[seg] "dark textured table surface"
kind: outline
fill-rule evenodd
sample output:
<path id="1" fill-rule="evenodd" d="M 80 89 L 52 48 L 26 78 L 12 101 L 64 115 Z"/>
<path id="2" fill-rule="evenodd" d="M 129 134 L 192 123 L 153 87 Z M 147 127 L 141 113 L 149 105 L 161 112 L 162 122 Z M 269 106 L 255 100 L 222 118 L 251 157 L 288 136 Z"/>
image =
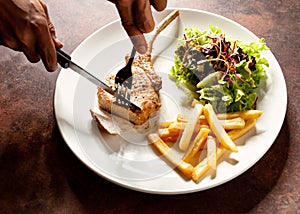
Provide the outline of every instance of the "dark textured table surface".
<path id="1" fill-rule="evenodd" d="M 288 95 L 288 104 L 286 117 L 279 135 L 270 149 L 257 164 L 238 177 L 227 183 L 209 190 L 190 194 L 169 196 L 145 194 L 120 187 L 105 180 L 87 168 L 71 151 L 62 138 L 55 119 L 53 101 L 55 85 L 59 72 L 47 73 L 41 63 L 30 64 L 22 54 L 0 46 L 0 202 L 0 213 L 155 213 L 188 213 L 192 212 L 217 213 L 300 213 L 300 148 L 299 144 L 300 132 L 299 123 L 300 83 L 299 67 L 300 29 L 300 2 L 296 0 L 259 0 L 230 1 L 220 0 L 171 0 L 168 7 L 185 7 L 205 10 L 222 15 L 235 21 L 246 27 L 258 36 L 264 38 L 280 64 L 286 80 Z M 58 36 L 64 43 L 66 51 L 71 53 L 88 35 L 108 23 L 119 18 L 113 5 L 103 0 L 47 0 L 51 17 L 56 26 Z"/>

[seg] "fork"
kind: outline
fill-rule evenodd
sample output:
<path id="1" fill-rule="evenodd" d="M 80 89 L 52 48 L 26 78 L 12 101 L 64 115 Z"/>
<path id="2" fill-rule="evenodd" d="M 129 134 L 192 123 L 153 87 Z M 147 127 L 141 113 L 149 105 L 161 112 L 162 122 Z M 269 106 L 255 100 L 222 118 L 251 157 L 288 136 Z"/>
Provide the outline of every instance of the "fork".
<path id="1" fill-rule="evenodd" d="M 117 92 L 100 80 L 90 73 L 72 61 L 70 56 L 59 48 L 56 49 L 57 55 L 57 60 L 60 65 L 64 68 L 70 68 L 81 75 L 86 78 L 90 81 L 106 91 L 116 97 L 117 102 L 114 102 L 117 104 L 128 109 L 129 109 L 134 112 L 142 110 L 140 108 L 125 97 L 124 98 L 122 93 L 117 91 Z M 131 85 L 127 87 L 131 87 Z"/>
<path id="2" fill-rule="evenodd" d="M 136 109 L 132 109 L 132 107 L 136 107 L 131 105 L 130 98 L 131 89 L 132 85 L 132 69 L 131 69 L 134 58 L 136 53 L 136 50 L 133 46 L 129 60 L 125 67 L 118 71 L 115 78 L 116 98 L 115 104 L 133 110 L 138 110 Z"/>

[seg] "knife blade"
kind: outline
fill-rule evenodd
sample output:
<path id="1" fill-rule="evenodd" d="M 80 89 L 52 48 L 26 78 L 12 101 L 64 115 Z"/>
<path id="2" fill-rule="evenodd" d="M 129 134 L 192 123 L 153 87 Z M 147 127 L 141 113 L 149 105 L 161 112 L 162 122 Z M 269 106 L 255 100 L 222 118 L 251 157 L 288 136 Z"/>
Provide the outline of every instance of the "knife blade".
<path id="1" fill-rule="evenodd" d="M 66 53 L 60 49 L 57 48 L 56 50 L 57 54 L 57 62 L 64 68 L 71 68 L 71 69 L 87 79 L 88 80 L 99 87 L 103 89 L 114 96 L 115 96 L 115 90 L 110 87 L 106 84 L 100 80 L 92 74 L 75 63 L 71 60 L 71 56 L 70 56 Z"/>
<path id="2" fill-rule="evenodd" d="M 57 62 L 64 68 L 71 68 L 71 69 L 87 79 L 88 80 L 99 87 L 103 89 L 112 95 L 116 97 L 116 91 L 100 80 L 92 74 L 75 63 L 71 60 L 71 56 L 66 53 L 60 49 L 58 48 L 56 48 L 57 58 Z M 130 110 L 134 112 L 139 111 L 142 109 L 130 101 L 126 101 L 130 103 L 129 108 Z M 118 105 L 118 102 L 116 102 L 114 103 Z M 122 98 L 125 99 L 127 98 Z"/>

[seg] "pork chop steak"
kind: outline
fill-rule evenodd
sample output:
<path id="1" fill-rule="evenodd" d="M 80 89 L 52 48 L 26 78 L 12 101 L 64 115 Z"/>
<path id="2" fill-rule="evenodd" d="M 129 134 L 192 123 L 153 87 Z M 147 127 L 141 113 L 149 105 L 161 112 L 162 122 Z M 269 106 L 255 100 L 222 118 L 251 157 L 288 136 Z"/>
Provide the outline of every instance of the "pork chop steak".
<path id="1" fill-rule="evenodd" d="M 156 71 L 154 69 L 152 61 L 152 50 L 153 44 L 158 34 L 170 23 L 179 15 L 179 11 L 176 10 L 171 13 L 164 19 L 160 23 L 155 29 L 153 36 L 148 44 L 148 50 L 144 55 L 140 55 L 136 56 L 133 62 L 132 67 L 132 71 L 133 75 L 131 92 L 130 99 L 131 102 L 140 107 L 141 111 L 133 111 L 120 106 L 115 104 L 116 98 L 101 88 L 98 88 L 97 96 L 98 98 L 98 105 L 100 109 L 108 112 L 129 121 L 135 125 L 141 125 L 145 123 L 150 117 L 154 117 L 157 113 L 161 106 L 159 95 L 159 91 L 162 86 L 162 82 L 161 77 L 157 75 Z M 114 87 L 115 74 L 110 74 L 106 76 L 105 81 L 109 86 Z M 98 126 L 103 126 L 108 123 L 101 122 L 101 117 L 97 114 L 95 112 L 91 111 L 93 118 L 96 119 Z"/>

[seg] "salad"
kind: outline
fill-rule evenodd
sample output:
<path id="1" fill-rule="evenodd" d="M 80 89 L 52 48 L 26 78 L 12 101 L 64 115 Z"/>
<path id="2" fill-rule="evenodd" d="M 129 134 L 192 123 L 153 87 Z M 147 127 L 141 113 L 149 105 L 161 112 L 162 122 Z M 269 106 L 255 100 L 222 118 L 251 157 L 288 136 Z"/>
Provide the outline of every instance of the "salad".
<path id="1" fill-rule="evenodd" d="M 174 58 L 174 65 L 170 71 L 169 77 L 173 80 L 189 89 L 190 94 L 193 98 L 205 103 L 210 103 L 216 112 L 233 112 L 237 111 L 255 109 L 258 96 L 257 90 L 263 82 L 265 82 L 267 77 L 265 68 L 269 66 L 268 62 L 266 58 L 261 57 L 261 51 L 268 49 L 263 38 L 256 42 L 246 43 L 228 38 L 218 27 L 211 26 L 209 31 L 202 31 L 196 28 L 186 28 L 182 39 L 179 40 Z"/>

